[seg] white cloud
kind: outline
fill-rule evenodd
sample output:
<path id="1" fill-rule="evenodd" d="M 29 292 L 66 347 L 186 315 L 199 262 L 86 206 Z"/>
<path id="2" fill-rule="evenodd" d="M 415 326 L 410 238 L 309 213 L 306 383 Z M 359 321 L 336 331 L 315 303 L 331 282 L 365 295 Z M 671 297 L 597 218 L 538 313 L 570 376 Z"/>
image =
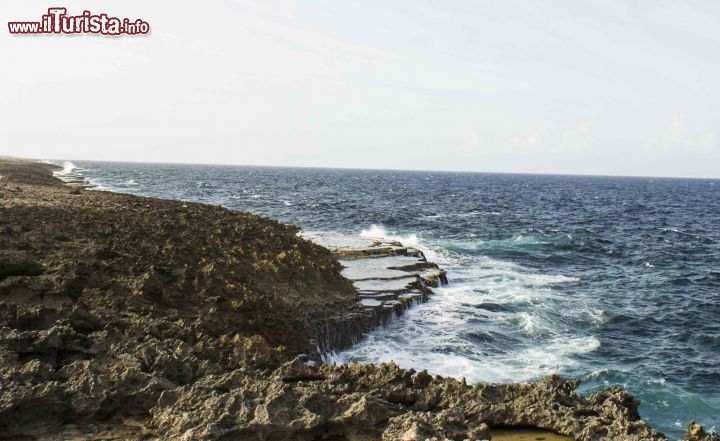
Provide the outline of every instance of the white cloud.
<path id="1" fill-rule="evenodd" d="M 578 151 L 588 150 L 593 147 L 595 141 L 594 124 L 590 121 L 586 121 L 575 126 L 560 131 L 555 151 L 559 152 Z"/>
<path id="2" fill-rule="evenodd" d="M 718 148 L 717 137 L 717 133 L 712 131 L 704 131 L 696 128 L 689 122 L 687 117 L 684 113 L 678 112 L 674 112 L 670 117 L 670 121 L 664 130 L 661 135 L 655 137 L 649 142 L 650 148 L 663 153 L 671 153 L 686 154 L 694 152 L 701 153 L 711 152 Z"/>
<path id="3" fill-rule="evenodd" d="M 480 152 L 497 156 L 538 155 L 576 153 L 593 148 L 595 141 L 594 124 L 590 121 L 583 121 L 567 127 L 558 127 L 547 125 L 542 125 L 523 130 L 509 129 L 503 126 L 494 128 L 472 129 L 469 133 L 466 144 L 462 150 Z"/>

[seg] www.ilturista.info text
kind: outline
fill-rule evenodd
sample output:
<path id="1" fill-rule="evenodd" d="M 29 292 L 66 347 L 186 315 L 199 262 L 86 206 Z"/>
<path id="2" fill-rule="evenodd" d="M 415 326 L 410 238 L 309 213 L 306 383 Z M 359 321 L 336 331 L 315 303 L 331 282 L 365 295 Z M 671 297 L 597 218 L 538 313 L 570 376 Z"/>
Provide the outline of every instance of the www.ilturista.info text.
<path id="1" fill-rule="evenodd" d="M 7 22 L 10 34 L 80 34 L 85 33 L 107 35 L 147 35 L 150 31 L 150 24 L 142 19 L 131 20 L 127 18 L 112 17 L 105 13 L 94 14 L 86 10 L 80 15 L 68 16 L 66 8 L 48 8 L 47 14 L 42 16 L 40 21 L 19 21 Z"/>

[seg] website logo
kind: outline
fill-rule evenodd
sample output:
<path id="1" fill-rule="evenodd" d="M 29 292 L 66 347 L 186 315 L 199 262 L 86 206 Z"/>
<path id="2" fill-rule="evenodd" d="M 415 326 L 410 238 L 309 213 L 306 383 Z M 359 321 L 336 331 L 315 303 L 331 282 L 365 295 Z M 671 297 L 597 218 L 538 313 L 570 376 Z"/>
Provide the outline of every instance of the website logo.
<path id="1" fill-rule="evenodd" d="M 68 15 L 66 7 L 52 7 L 47 10 L 47 14 L 42 15 L 40 21 L 14 21 L 8 22 L 8 29 L 11 34 L 24 35 L 55 34 L 97 34 L 109 36 L 134 35 L 147 35 L 150 31 L 150 24 L 142 19 L 134 19 L 114 17 L 104 13 L 94 14 L 87 10 L 83 11 L 81 15 Z"/>

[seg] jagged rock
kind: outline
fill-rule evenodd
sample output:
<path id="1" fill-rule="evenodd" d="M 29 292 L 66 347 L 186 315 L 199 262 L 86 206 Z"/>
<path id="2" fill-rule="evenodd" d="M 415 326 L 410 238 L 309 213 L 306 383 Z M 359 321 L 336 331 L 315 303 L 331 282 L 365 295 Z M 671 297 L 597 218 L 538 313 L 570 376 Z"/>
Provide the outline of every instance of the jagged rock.
<path id="1" fill-rule="evenodd" d="M 221 376 L 208 376 L 192 385 L 164 393 L 152 412 L 154 425 L 173 439 L 215 440 L 220 439 L 276 439 L 313 440 L 320 436 L 342 439 L 425 440 L 488 439 L 494 426 L 527 426 L 544 428 L 573 436 L 579 440 L 616 439 L 631 440 L 657 440 L 665 439 L 637 417 L 634 407 L 628 407 L 627 395 L 618 389 L 592 399 L 584 399 L 573 392 L 578 383 L 551 377 L 537 384 L 469 386 L 455 380 L 436 377 L 428 381 L 426 372 L 401 369 L 394 364 L 334 366 L 307 366 L 295 360 L 281 367 L 269 376 L 235 372 Z"/>
<path id="2" fill-rule="evenodd" d="M 705 431 L 701 425 L 697 424 L 695 420 L 689 422 L 686 433 L 682 439 L 682 441 L 720 441 L 720 436 L 716 433 L 709 433 Z"/>
<path id="3" fill-rule="evenodd" d="M 433 293 L 432 289 L 448 282 L 445 270 L 439 268 L 436 263 L 428 262 L 423 252 L 417 248 L 407 247 L 394 240 L 378 239 L 354 239 L 350 245 L 341 243 L 345 239 L 329 233 L 314 233 L 304 236 L 309 239 L 330 249 L 344 267 L 342 275 L 352 281 L 360 296 L 359 311 L 353 311 L 353 315 L 340 318 L 330 318 L 331 324 L 325 328 L 334 330 L 322 334 L 316 343 L 321 352 L 346 348 L 356 342 L 362 334 L 388 323 L 392 318 L 401 314 L 408 308 L 419 302 L 425 302 Z M 344 323 L 350 317 L 350 326 Z"/>

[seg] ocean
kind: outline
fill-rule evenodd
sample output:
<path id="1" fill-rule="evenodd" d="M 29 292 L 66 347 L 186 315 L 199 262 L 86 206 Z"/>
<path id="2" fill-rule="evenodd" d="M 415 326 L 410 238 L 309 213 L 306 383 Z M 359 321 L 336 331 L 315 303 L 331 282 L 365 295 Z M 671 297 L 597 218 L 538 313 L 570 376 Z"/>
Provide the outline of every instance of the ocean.
<path id="1" fill-rule="evenodd" d="M 427 368 L 431 373 L 466 378 L 468 382 L 526 382 L 554 373 L 583 380 L 579 392 L 589 394 L 610 385 L 621 385 L 641 400 L 640 415 L 673 439 L 680 438 L 688 421 L 694 418 L 708 429 L 720 428 L 720 180 L 494 174 L 417 171 L 393 171 L 83 162 L 66 163 L 66 172 L 74 168 L 102 189 L 139 195 L 202 202 L 255 213 L 298 225 L 306 232 L 331 232 L 352 237 L 391 237 L 418 248 L 448 271 L 449 285 L 438 288 L 429 302 L 415 307 L 371 334 L 350 350 L 328 356 L 331 361 L 383 362 L 393 360 L 401 366 Z"/>

